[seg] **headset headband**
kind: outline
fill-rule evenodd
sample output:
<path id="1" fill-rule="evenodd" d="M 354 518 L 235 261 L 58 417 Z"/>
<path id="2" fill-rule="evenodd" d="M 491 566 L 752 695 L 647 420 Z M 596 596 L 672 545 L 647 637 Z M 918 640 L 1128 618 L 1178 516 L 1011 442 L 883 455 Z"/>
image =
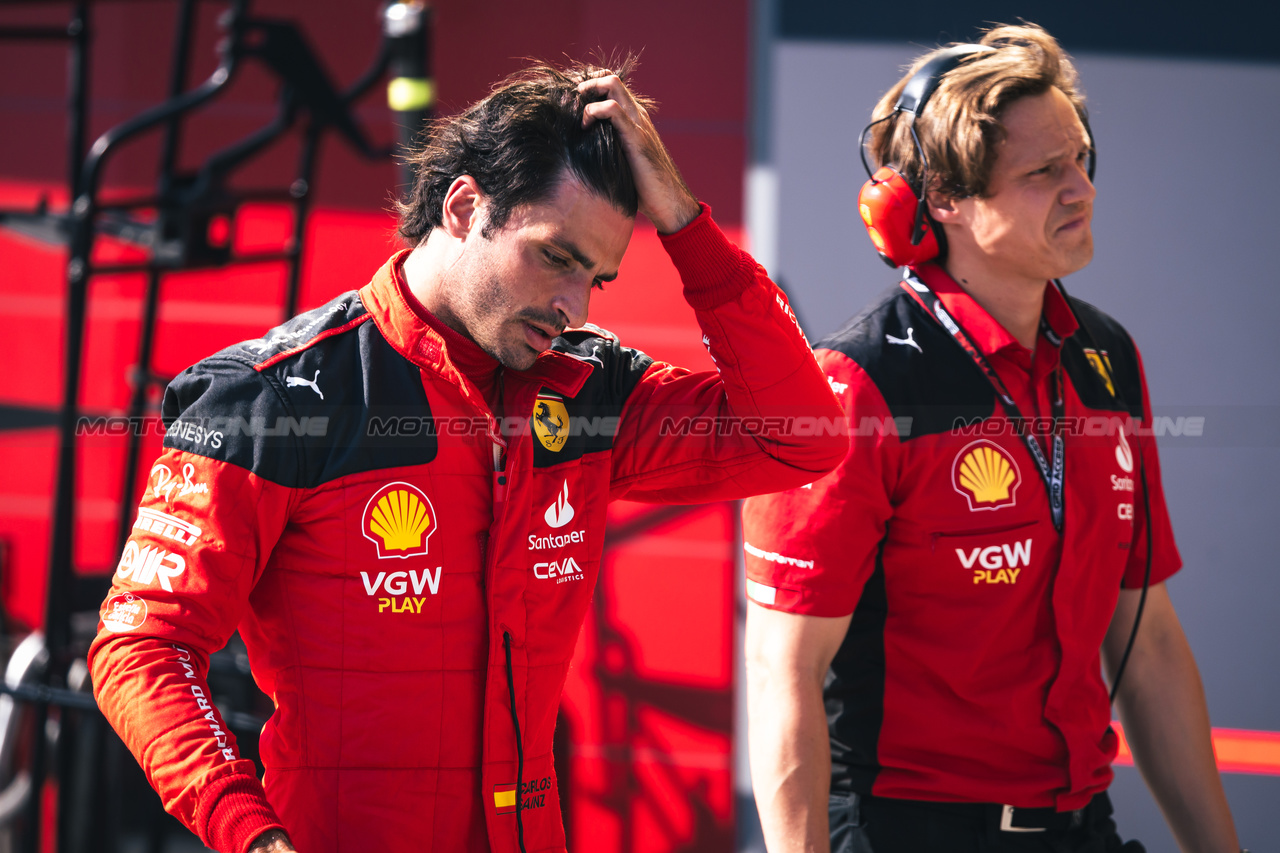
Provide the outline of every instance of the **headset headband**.
<path id="1" fill-rule="evenodd" d="M 940 51 L 912 76 L 904 87 L 891 113 L 880 121 L 884 121 L 901 111 L 912 114 L 911 131 L 926 171 L 928 167 L 923 148 L 915 134 L 914 124 L 941 82 L 943 77 L 972 55 L 996 52 L 997 47 L 968 43 L 953 46 Z M 1096 165 L 1096 148 L 1087 115 L 1082 114 L 1080 118 L 1085 127 L 1090 146 L 1088 170 L 1088 178 L 1093 182 Z M 872 173 L 865 157 L 865 134 L 877 121 L 867 126 L 861 134 L 859 148 L 864 168 L 870 177 Z"/>
<path id="2" fill-rule="evenodd" d="M 861 132 L 858 147 L 861 161 L 868 176 L 872 176 L 873 172 L 866 158 L 866 136 L 872 127 L 891 118 L 899 112 L 909 112 L 912 117 L 910 125 L 911 134 L 922 159 L 922 165 L 927 173 L 927 160 L 914 128 L 915 121 L 940 83 L 942 77 L 970 56 L 979 53 L 995 52 L 995 48 L 974 44 L 961 44 L 939 51 L 937 55 L 925 63 L 906 83 L 892 111 L 887 115 L 868 124 Z"/>
<path id="3" fill-rule="evenodd" d="M 914 121 L 923 110 L 929 99 L 938 87 L 944 75 L 955 68 L 968 57 L 974 54 L 995 52 L 996 48 L 975 44 L 961 44 L 941 51 L 921 67 L 906 84 L 895 105 L 894 112 L 903 111 L 911 113 Z"/>

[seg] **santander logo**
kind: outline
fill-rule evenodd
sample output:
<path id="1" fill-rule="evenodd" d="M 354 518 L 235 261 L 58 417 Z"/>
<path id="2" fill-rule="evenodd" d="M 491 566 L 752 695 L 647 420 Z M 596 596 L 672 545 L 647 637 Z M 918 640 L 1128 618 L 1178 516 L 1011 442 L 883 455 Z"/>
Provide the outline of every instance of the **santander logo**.
<path id="1" fill-rule="evenodd" d="M 544 515 L 545 522 L 552 528 L 560 528 L 570 523 L 575 515 L 575 509 L 569 504 L 567 478 L 560 493 L 555 502 L 548 507 Z"/>
<path id="2" fill-rule="evenodd" d="M 1127 441 L 1123 430 L 1118 430 L 1119 441 L 1115 451 L 1116 459 L 1119 466 L 1126 473 L 1132 473 L 1135 467 L 1133 453 Z"/>

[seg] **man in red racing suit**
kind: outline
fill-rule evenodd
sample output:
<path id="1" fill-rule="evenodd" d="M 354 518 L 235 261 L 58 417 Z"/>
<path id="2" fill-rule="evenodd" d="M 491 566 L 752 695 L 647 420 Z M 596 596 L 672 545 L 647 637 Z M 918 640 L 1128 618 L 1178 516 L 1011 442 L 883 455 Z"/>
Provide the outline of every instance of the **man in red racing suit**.
<path id="1" fill-rule="evenodd" d="M 400 227 L 417 248 L 394 255 L 366 286 L 192 366 L 171 383 L 163 405 L 168 431 L 106 603 L 90 660 L 97 700 L 175 816 L 218 851 L 532 851 L 565 850 L 552 757 L 552 734 L 563 681 L 600 565 L 607 503 L 617 498 L 674 503 L 730 499 L 809 483 L 839 463 L 847 448 L 842 415 L 782 294 L 748 255 L 730 244 L 680 180 L 643 107 L 615 75 L 528 71 L 436 133 L 419 160 L 419 185 Z M 589 291 L 617 271 L 637 208 L 655 222 L 719 371 L 698 374 L 655 361 L 584 324 Z M 277 706 L 261 735 L 262 783 L 210 701 L 206 662 L 238 628 L 246 642 L 255 679 Z M 550 124 L 554 160 L 495 175 L 484 158 L 506 165 Z M 441 152 L 460 138 L 471 161 L 450 174 Z"/>

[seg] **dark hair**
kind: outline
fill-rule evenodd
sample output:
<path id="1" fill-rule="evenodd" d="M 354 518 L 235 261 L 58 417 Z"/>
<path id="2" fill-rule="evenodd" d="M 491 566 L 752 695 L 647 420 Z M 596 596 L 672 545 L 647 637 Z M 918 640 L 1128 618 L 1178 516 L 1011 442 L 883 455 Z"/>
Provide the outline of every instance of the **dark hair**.
<path id="1" fill-rule="evenodd" d="M 442 222 L 443 202 L 449 187 L 461 175 L 471 175 L 488 198 L 488 221 L 483 232 L 485 236 L 504 226 L 513 208 L 547 198 L 566 172 L 628 216 L 637 215 L 639 194 L 619 136 L 610 121 L 598 121 L 582 128 L 584 106 L 599 96 L 583 97 L 577 91 L 577 84 L 594 77 L 615 74 L 625 81 L 637 63 L 630 54 L 609 68 L 579 62 L 563 69 L 537 63 L 500 81 L 488 96 L 457 115 L 437 120 L 429 131 L 424 146 L 407 157 L 416 177 L 409 200 L 397 203 L 400 236 L 415 246 Z M 636 97 L 643 106 L 651 107 L 651 101 Z"/>
<path id="2" fill-rule="evenodd" d="M 956 198 L 985 196 L 999 143 L 1006 133 L 1000 118 L 1008 105 L 1019 98 L 1042 94 L 1055 87 L 1064 93 L 1083 120 L 1087 118 L 1084 98 L 1073 63 L 1057 41 L 1041 27 L 1026 22 L 1019 26 L 995 25 L 986 31 L 978 43 L 997 49 L 992 53 L 975 54 L 945 75 L 915 125 L 930 166 L 930 188 Z M 901 112 L 872 129 L 869 148 L 879 165 L 891 164 L 917 185 L 922 171 L 918 152 L 910 134 L 910 117 Z M 937 49 L 918 58 L 905 76 L 884 95 L 873 112 L 873 120 L 890 115 L 903 88 L 919 68 L 937 54 Z"/>

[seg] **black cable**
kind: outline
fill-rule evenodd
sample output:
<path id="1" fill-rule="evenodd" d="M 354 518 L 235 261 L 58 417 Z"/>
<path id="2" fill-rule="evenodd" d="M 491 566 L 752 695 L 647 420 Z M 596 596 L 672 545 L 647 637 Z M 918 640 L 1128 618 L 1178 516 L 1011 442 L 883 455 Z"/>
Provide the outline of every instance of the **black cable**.
<path id="1" fill-rule="evenodd" d="M 1114 704 L 1122 678 L 1135 642 L 1146 601 L 1151 573 L 1153 556 L 1153 542 L 1149 492 L 1145 475 L 1145 464 L 1142 454 L 1141 442 L 1135 429 L 1134 436 L 1139 464 L 1140 479 L 1143 491 L 1146 550 L 1146 561 L 1140 597 L 1134 620 L 1126 646 L 1113 680 L 1109 701 Z"/>
<path id="2" fill-rule="evenodd" d="M 527 853 L 524 842 L 521 810 L 522 778 L 524 761 L 519 721 L 516 706 L 516 700 L 513 671 L 511 645 L 511 634 L 505 630 L 503 634 L 506 662 L 506 672 L 509 691 L 511 713 L 516 741 L 517 761 L 516 817 L 518 836 L 518 842 L 521 853 Z"/>
<path id="3" fill-rule="evenodd" d="M 1147 599 L 1153 559 L 1153 541 L 1149 491 L 1145 473 L 1145 462 L 1137 426 L 1135 427 L 1134 438 L 1139 468 L 1139 475 L 1143 493 L 1146 546 L 1144 577 L 1137 609 L 1126 647 L 1114 676 L 1108 702 L 1114 704 L 1120 684 L 1134 645 Z M 1072 307 L 1072 312 L 1092 348 L 1098 352 L 1102 352 L 1091 332 Z M 1132 417 L 1132 412 L 1120 389 L 1119 377 L 1114 377 L 1113 382 L 1113 396 Z M 1070 299 L 1060 279 L 1053 279 L 1054 283 L 1070 306 Z"/>
<path id="4" fill-rule="evenodd" d="M 865 171 L 869 178 L 873 178 L 873 172 L 868 163 L 866 156 L 866 135 L 874 126 L 890 119 L 897 115 L 897 111 L 894 111 L 880 119 L 873 121 L 864 128 L 861 133 L 859 139 L 859 148 L 860 158 Z"/>
<path id="5" fill-rule="evenodd" d="M 85 711 L 99 711 L 98 707 L 92 694 L 54 687 L 38 683 L 32 683 L 13 685 L 0 681 L 0 695 L 8 695 L 19 701 L 44 706 L 51 705 Z"/>
<path id="6" fill-rule="evenodd" d="M 920 244 L 926 231 L 924 224 L 927 202 L 929 163 L 925 150 L 919 139 L 915 129 L 915 123 L 917 116 L 914 112 L 909 127 L 911 135 L 921 161 L 921 172 L 916 215 L 911 240 L 911 245 L 916 246 Z"/>

